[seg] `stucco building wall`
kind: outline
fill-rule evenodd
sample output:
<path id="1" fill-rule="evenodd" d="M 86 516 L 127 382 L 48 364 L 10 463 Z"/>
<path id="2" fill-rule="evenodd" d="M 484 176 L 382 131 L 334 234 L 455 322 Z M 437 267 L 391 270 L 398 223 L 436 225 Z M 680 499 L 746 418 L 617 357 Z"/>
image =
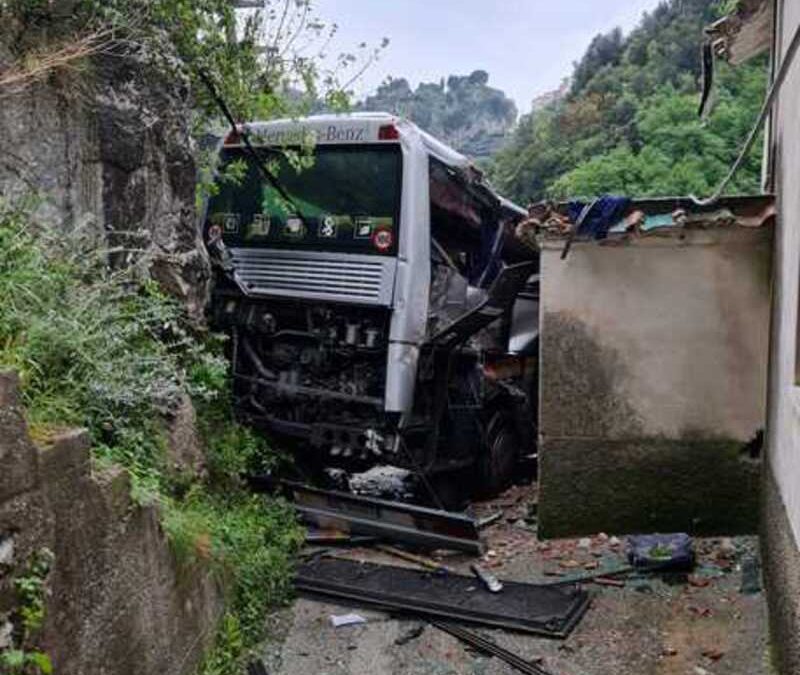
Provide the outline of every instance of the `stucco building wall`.
<path id="1" fill-rule="evenodd" d="M 575 243 L 567 259 L 561 260 L 562 240 L 544 242 L 541 263 L 540 522 L 545 536 L 594 531 L 681 530 L 712 533 L 756 531 L 760 464 L 757 454 L 759 432 L 764 429 L 768 341 L 771 226 L 752 228 L 731 226 L 706 229 L 675 229 L 621 241 Z"/>
<path id="2" fill-rule="evenodd" d="M 798 288 L 800 277 L 800 170 L 800 63 L 796 63 L 784 84 L 777 107 L 775 125 L 776 196 L 778 201 L 779 223 L 775 251 L 775 292 L 776 310 L 774 316 L 770 386 L 769 449 L 770 464 L 781 493 L 796 539 L 800 540 L 800 428 L 800 389 L 796 376 L 798 321 Z M 800 2 L 780 2 L 778 17 L 779 40 L 778 55 L 785 50 L 794 31 L 800 23 Z"/>
<path id="3" fill-rule="evenodd" d="M 795 57 L 773 113 L 771 146 L 774 163 L 774 187 L 778 208 L 778 225 L 775 244 L 774 301 L 769 388 L 769 409 L 767 434 L 768 472 L 765 478 L 767 489 L 765 496 L 763 536 L 773 638 L 782 673 L 800 673 L 800 509 L 800 387 L 798 383 L 798 314 L 800 275 L 800 118 L 800 57 Z M 800 23 L 800 4 L 795 0 L 777 0 L 774 60 L 780 64 Z"/>

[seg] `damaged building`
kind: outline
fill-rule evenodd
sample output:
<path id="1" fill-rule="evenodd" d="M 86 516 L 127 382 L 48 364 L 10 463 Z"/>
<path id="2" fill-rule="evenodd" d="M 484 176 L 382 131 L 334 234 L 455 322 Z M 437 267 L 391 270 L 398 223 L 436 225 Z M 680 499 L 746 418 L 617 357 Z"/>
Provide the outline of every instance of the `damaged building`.
<path id="1" fill-rule="evenodd" d="M 700 208 L 684 198 L 630 202 L 602 241 L 579 239 L 564 253 L 570 235 L 556 231 L 541 238 L 540 527 L 545 536 L 595 532 L 688 531 L 706 534 L 752 532 L 757 528 L 760 443 L 764 428 L 770 286 L 770 262 L 774 217 L 771 197 L 726 199 L 713 207 Z"/>
<path id="2" fill-rule="evenodd" d="M 684 529 L 696 533 L 760 532 L 775 660 L 781 673 L 800 673 L 800 388 L 800 310 L 800 174 L 800 63 L 800 3 L 793 0 L 740 0 L 730 15 L 707 28 L 703 113 L 713 99 L 713 63 L 722 58 L 734 66 L 769 51 L 771 83 L 761 114 L 764 125 L 763 198 L 663 199 L 631 203 L 600 241 L 572 240 L 557 216 L 541 239 L 540 534 L 551 536 L 600 530 L 643 531 Z"/>

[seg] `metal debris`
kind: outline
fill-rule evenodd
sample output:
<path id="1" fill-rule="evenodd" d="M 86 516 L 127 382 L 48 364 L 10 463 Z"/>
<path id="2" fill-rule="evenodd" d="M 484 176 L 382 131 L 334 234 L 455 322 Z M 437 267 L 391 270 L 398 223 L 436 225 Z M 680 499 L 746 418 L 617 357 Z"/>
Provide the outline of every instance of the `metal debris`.
<path id="1" fill-rule="evenodd" d="M 549 673 L 534 662 L 526 660 L 474 632 L 450 623 L 437 621 L 432 621 L 431 625 L 455 637 L 480 651 L 500 659 L 519 671 L 531 675 L 549 675 Z"/>
<path id="2" fill-rule="evenodd" d="M 505 581 L 503 594 L 495 594 L 479 588 L 467 593 L 468 588 L 474 585 L 471 577 L 451 574 L 442 575 L 411 569 L 333 558 L 319 558 L 299 566 L 294 580 L 296 589 L 301 593 L 364 605 L 421 617 L 467 622 L 494 627 L 515 630 L 556 638 L 566 638 L 588 608 L 590 595 L 576 586 L 543 586 Z"/>
<path id="3" fill-rule="evenodd" d="M 479 556 L 483 552 L 476 520 L 462 514 L 354 495 L 342 492 L 326 491 L 295 483 L 282 483 L 293 495 L 295 508 L 305 521 L 323 530 L 331 529 L 346 533 L 371 536 L 423 546 L 463 551 Z"/>
<path id="4" fill-rule="evenodd" d="M 416 623 L 408 630 L 396 639 L 394 643 L 397 646 L 402 646 L 420 637 L 423 633 L 426 627 L 424 623 Z"/>
<path id="5" fill-rule="evenodd" d="M 476 564 L 472 564 L 470 568 L 476 576 L 486 587 L 490 592 L 495 593 L 502 591 L 503 585 L 494 575 L 482 569 Z"/>

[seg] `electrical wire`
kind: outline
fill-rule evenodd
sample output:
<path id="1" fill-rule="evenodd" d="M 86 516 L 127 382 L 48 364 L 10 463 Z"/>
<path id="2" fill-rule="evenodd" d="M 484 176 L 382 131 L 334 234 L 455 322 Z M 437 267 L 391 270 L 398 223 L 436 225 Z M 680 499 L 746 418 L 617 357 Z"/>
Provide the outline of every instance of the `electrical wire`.
<path id="1" fill-rule="evenodd" d="M 273 173 L 269 170 L 249 139 L 249 133 L 246 128 L 237 125 L 229 106 L 217 89 L 207 72 L 201 67 L 197 71 L 199 76 L 230 126 L 233 133 L 241 137 L 246 149 L 254 160 L 257 167 L 264 177 L 276 191 L 306 228 L 309 227 L 306 219 L 294 200 Z"/>
<path id="2" fill-rule="evenodd" d="M 695 204 L 701 206 L 710 206 L 717 202 L 745 161 L 763 125 L 771 110 L 777 96 L 788 75 L 791 65 L 800 46 L 800 25 L 796 30 L 776 75 L 768 91 L 758 117 L 745 142 L 737 158 L 731 167 L 728 173 L 711 196 L 703 199 L 690 194 L 690 197 Z"/>

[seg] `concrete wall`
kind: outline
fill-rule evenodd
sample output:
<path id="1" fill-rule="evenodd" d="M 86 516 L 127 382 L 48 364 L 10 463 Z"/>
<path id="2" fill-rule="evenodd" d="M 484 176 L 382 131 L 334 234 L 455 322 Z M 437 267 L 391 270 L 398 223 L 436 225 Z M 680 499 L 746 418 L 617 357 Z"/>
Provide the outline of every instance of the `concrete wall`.
<path id="1" fill-rule="evenodd" d="M 213 639 L 223 608 L 223 591 L 205 567 L 179 568 L 161 529 L 155 507 L 140 507 L 131 501 L 128 474 L 117 469 L 92 470 L 87 436 L 81 431 L 63 431 L 42 447 L 31 443 L 20 405 L 16 375 L 0 372 L 0 586 L 0 648 L 9 647 L 8 640 L 19 630 L 14 579 L 24 575 L 30 559 L 45 547 L 55 555 L 47 581 L 46 619 L 42 628 L 34 637 L 35 646 L 50 655 L 56 673 L 75 675 L 151 675 L 157 673 L 188 675 L 195 672 L 200 658 Z"/>
<path id="2" fill-rule="evenodd" d="M 698 532 L 751 532 L 757 528 L 759 463 L 742 450 L 764 428 L 768 337 L 771 227 L 751 228 L 731 226 L 711 229 L 677 229 L 624 241 L 575 243 L 567 259 L 561 261 L 562 240 L 545 242 L 542 254 L 540 422 L 540 528 L 545 536 L 597 531 L 688 530 Z"/>
<path id="3" fill-rule="evenodd" d="M 773 490 L 767 497 L 768 511 L 765 518 L 764 543 L 767 559 L 767 578 L 776 649 L 784 673 L 800 673 L 800 542 L 800 389 L 796 375 L 798 331 L 798 286 L 800 282 L 800 130 L 800 62 L 796 57 L 779 97 L 773 120 L 775 164 L 775 190 L 778 202 L 778 224 L 775 247 L 774 304 L 770 369 L 767 444 L 769 474 L 767 483 Z M 779 0 L 777 14 L 775 57 L 780 62 L 800 21 L 800 4 L 794 0 Z"/>

